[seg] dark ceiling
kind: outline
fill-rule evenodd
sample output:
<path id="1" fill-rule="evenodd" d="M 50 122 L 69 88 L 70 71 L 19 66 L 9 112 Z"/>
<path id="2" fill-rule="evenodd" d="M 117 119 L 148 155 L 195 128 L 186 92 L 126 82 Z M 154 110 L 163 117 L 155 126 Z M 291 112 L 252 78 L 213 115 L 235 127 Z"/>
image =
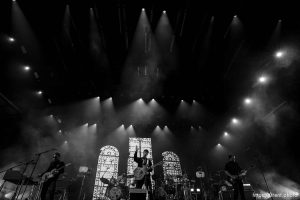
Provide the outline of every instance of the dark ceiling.
<path id="1" fill-rule="evenodd" d="M 239 1 L 177 1 L 167 0 L 143 1 L 101 0 L 97 1 L 29 0 L 16 0 L 32 29 L 32 32 L 25 28 L 26 24 L 19 20 L 14 24 L 11 0 L 0 0 L 0 63 L 1 67 L 0 76 L 1 85 L 0 118 L 5 122 L 1 128 L 2 133 L 8 131 L 4 127 L 13 126 L 31 110 L 47 110 L 50 106 L 63 105 L 97 96 L 103 99 L 113 96 L 117 106 L 142 97 L 147 101 L 154 98 L 170 110 L 177 108 L 179 100 L 183 99 L 189 102 L 196 99 L 210 114 L 203 126 L 209 130 L 217 129 L 221 131 L 226 120 L 240 113 L 242 99 L 251 93 L 258 74 L 263 70 L 269 70 L 274 52 L 282 45 L 291 45 L 296 48 L 300 40 L 300 15 L 294 2 L 286 1 L 282 2 L 249 0 Z M 123 90 L 123 80 L 124 66 L 128 57 L 138 20 L 141 12 L 141 8 L 145 8 L 153 33 L 163 10 L 166 11 L 175 36 L 175 45 L 178 50 L 176 68 L 169 73 L 161 84 L 162 91 L 151 96 L 133 91 Z M 266 92 L 270 97 L 274 96 L 279 97 L 292 106 L 298 117 L 299 105 L 299 72 L 298 65 L 300 61 L 296 59 L 287 67 L 271 73 L 277 78 L 268 88 Z M 89 28 L 90 20 L 89 11 L 91 7 L 94 11 L 100 39 L 99 54 L 93 55 L 89 50 Z M 288 132 L 292 133 L 299 129 L 299 118 L 295 117 L 289 124 Z M 67 28 L 64 19 L 65 10 L 68 3 L 70 10 L 71 22 Z M 241 23 L 236 30 L 229 28 L 234 15 L 237 15 Z M 22 70 L 23 64 L 31 66 L 31 70 L 28 74 Z M 280 18 L 282 22 L 281 31 L 274 32 Z M 7 36 L 14 36 L 16 40 L 13 44 L 7 41 Z M 211 34 L 207 37 L 212 17 L 214 22 Z M 40 98 L 33 93 L 40 90 L 44 92 Z M 20 35 L 20 30 L 24 31 L 24 35 Z M 129 46 L 125 45 L 128 39 Z M 13 30 L 19 30 L 18 34 Z M 291 152 L 295 151 L 292 146 Z"/>

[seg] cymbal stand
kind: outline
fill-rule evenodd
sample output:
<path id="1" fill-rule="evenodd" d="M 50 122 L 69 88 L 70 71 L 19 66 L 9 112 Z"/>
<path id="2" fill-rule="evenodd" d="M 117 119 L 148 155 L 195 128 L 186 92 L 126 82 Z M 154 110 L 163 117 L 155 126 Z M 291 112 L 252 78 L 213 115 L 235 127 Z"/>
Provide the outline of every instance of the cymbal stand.
<path id="1" fill-rule="evenodd" d="M 104 184 L 101 180 L 100 183 L 101 181 L 100 190 L 102 190 L 104 188 Z M 110 167 L 109 167 L 108 166 L 105 172 L 104 172 L 101 178 L 103 178 L 107 171 L 108 173 L 108 169 L 110 169 Z M 105 193 L 103 193 L 103 196 L 105 196 Z"/>

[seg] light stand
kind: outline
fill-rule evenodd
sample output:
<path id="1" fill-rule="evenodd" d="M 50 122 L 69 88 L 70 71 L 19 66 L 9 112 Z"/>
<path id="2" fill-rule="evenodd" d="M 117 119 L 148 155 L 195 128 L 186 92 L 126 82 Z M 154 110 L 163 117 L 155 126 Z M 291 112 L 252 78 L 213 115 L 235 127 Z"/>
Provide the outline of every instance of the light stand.
<path id="1" fill-rule="evenodd" d="M 78 200 L 80 200 L 84 184 L 86 176 L 89 175 L 90 175 L 91 172 L 89 168 L 87 167 L 80 167 L 79 170 L 80 175 L 84 177 L 83 178 L 81 184 L 80 190 L 78 198 Z M 85 195 L 84 193 L 83 200 L 85 199 Z"/>
<path id="2" fill-rule="evenodd" d="M 260 166 L 259 168 L 265 183 L 267 189 L 270 195 L 270 198 L 273 200 L 273 198 L 271 194 L 271 192 L 269 188 L 269 186 L 265 177 L 265 175 L 263 171 L 263 164 L 259 158 L 260 156 L 259 152 L 258 155 L 256 158 L 257 162 Z"/>

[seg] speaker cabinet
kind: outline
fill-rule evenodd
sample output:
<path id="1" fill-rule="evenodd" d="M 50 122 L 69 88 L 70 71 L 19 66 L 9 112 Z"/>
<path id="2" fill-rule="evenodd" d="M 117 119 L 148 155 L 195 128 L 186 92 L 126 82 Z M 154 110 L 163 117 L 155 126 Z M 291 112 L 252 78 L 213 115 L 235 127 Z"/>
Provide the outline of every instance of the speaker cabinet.
<path id="1" fill-rule="evenodd" d="M 143 189 L 138 189 L 132 188 L 129 190 L 129 194 L 130 200 L 146 200 L 147 192 L 147 190 Z"/>

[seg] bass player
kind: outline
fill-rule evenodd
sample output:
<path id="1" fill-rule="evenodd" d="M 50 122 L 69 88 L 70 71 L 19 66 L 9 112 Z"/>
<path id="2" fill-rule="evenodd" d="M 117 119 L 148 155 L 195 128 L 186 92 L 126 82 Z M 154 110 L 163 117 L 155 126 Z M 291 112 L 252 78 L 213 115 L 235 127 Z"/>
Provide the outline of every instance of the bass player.
<path id="1" fill-rule="evenodd" d="M 147 157 L 149 153 L 149 152 L 146 148 L 143 152 L 143 156 L 141 157 L 137 157 L 138 149 L 138 147 L 136 147 L 136 150 L 134 156 L 134 160 L 138 165 L 138 167 L 142 168 L 146 167 L 147 171 L 147 172 L 144 177 L 140 180 L 135 180 L 136 188 L 137 188 L 141 189 L 144 184 L 145 186 L 148 191 L 149 197 L 150 195 L 150 200 L 152 200 L 153 199 L 152 194 L 152 187 L 150 173 L 153 169 L 151 168 L 152 164 L 151 159 L 150 161 Z"/>
<path id="2" fill-rule="evenodd" d="M 245 196 L 244 191 L 243 182 L 239 175 L 241 174 L 242 170 L 239 165 L 236 161 L 236 159 L 234 155 L 229 155 L 228 158 L 230 160 L 226 163 L 225 168 L 225 173 L 228 177 L 229 178 L 234 190 L 234 200 L 238 200 L 238 196 L 240 193 L 241 199 L 241 200 L 245 200 Z"/>
<path id="3" fill-rule="evenodd" d="M 46 171 L 38 175 L 40 177 L 47 173 L 51 173 L 52 177 L 48 179 L 43 182 L 41 191 L 40 196 L 40 200 L 46 200 L 46 196 L 48 189 L 50 193 L 50 200 L 54 200 L 54 196 L 56 187 L 56 182 L 60 174 L 61 174 L 65 171 L 64 170 L 65 163 L 60 160 L 60 153 L 57 152 L 53 154 L 53 159 L 48 168 Z"/>

